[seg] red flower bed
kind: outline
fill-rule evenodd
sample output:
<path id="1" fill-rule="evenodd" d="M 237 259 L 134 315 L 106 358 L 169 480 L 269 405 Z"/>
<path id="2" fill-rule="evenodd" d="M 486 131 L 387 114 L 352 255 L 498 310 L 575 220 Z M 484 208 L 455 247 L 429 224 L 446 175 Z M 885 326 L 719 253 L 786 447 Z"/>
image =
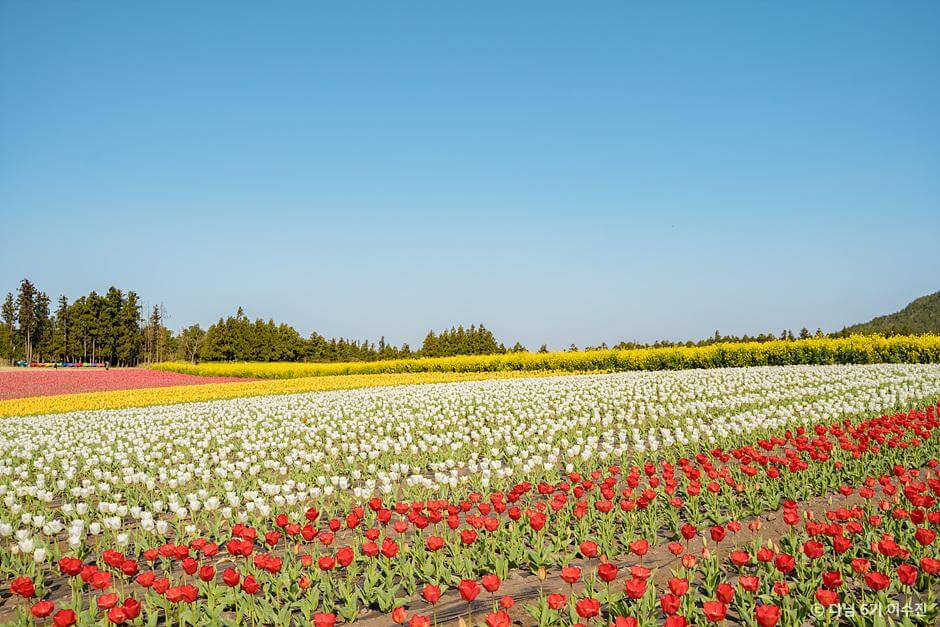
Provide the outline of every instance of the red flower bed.
<path id="1" fill-rule="evenodd" d="M 243 378 L 198 376 L 142 369 L 91 369 L 64 368 L 60 369 L 28 369 L 5 371 L 0 372 L 0 400 L 29 397 L 100 391 L 131 389 L 239 381 L 248 380 Z"/>

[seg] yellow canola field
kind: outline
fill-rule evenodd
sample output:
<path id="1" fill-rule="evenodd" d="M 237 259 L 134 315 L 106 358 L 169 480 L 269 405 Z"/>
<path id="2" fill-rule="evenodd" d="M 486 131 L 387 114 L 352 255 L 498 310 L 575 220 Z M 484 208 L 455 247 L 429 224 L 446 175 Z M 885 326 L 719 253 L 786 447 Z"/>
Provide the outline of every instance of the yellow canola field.
<path id="1" fill-rule="evenodd" d="M 506 378 L 549 376 L 557 373 L 549 372 L 520 373 L 516 372 L 479 372 L 475 373 L 425 372 L 358 375 L 326 376 L 273 380 L 217 383 L 82 393 L 0 400 L 0 417 L 23 416 L 84 410 L 111 409 L 215 400 L 255 396 L 374 387 Z"/>
<path id="2" fill-rule="evenodd" d="M 154 365 L 156 369 L 205 376 L 227 376 L 272 379 L 381 373 L 453 372 L 512 372 L 541 371 L 570 372 L 600 372 L 806 364 L 929 363 L 940 363 L 940 336 L 927 334 L 914 336 L 853 336 L 846 338 L 814 338 L 792 341 L 720 343 L 697 347 L 672 347 L 544 353 L 519 353 L 363 362 L 325 363 L 284 362 L 212 362 L 197 364 L 170 362 Z"/>

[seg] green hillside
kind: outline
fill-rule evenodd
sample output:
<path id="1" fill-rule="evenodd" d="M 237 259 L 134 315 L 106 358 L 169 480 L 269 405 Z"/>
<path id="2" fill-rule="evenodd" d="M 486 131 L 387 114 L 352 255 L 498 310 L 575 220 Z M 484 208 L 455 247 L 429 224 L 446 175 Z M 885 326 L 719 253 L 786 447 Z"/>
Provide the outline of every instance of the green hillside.
<path id="1" fill-rule="evenodd" d="M 940 291 L 920 298 L 913 301 L 900 311 L 877 317 L 868 322 L 847 327 L 842 333 L 847 334 L 905 334 L 936 333 L 940 332 Z"/>

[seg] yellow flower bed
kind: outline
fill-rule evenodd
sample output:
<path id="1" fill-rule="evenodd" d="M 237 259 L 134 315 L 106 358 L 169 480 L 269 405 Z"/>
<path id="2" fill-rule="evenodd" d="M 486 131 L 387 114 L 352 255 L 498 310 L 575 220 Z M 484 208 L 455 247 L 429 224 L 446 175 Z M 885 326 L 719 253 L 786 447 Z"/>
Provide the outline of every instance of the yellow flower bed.
<path id="1" fill-rule="evenodd" d="M 926 363 L 940 362 L 940 335 L 921 335 L 917 336 L 853 336 L 846 338 L 813 338 L 804 340 L 737 343 L 722 343 L 699 347 L 675 347 L 547 353 L 520 353 L 364 362 L 326 363 L 281 362 L 267 363 L 243 362 L 214 362 L 199 364 L 169 362 L 155 365 L 156 369 L 206 376 L 229 376 L 274 379 L 380 373 L 568 371 L 572 372 L 676 369 L 805 364 Z"/>
<path id="2" fill-rule="evenodd" d="M 326 376 L 273 380 L 217 383 L 69 394 L 0 400 L 0 417 L 21 416 L 84 410 L 111 409 L 216 400 L 243 397 L 373 387 L 518 377 L 548 376 L 556 373 L 548 372 L 518 373 L 512 372 L 486 372 L 466 373 L 444 372 L 424 372 L 357 375 Z"/>
<path id="3" fill-rule="evenodd" d="M 814 338 L 805 340 L 740 343 L 723 343 L 700 347 L 680 347 L 550 353 L 513 353 L 496 355 L 343 363 L 166 363 L 155 365 L 156 369 L 199 375 L 248 377 L 266 380 L 82 393 L 0 400 L 0 417 L 192 402 L 252 396 L 383 386 L 515 377 L 545 376 L 566 373 L 804 364 L 940 363 L 940 335 L 915 336 L 854 336 L 847 338 Z"/>

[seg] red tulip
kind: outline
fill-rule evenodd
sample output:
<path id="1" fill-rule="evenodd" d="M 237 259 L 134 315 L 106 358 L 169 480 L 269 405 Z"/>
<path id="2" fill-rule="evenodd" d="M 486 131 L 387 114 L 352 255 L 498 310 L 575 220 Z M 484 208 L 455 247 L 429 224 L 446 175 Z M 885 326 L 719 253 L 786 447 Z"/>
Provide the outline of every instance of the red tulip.
<path id="1" fill-rule="evenodd" d="M 123 601 L 122 606 L 123 611 L 127 620 L 134 620 L 140 615 L 142 606 L 140 602 L 130 596 Z"/>
<path id="2" fill-rule="evenodd" d="M 902 564 L 897 569 L 898 578 L 901 583 L 907 586 L 911 586 L 915 583 L 918 573 L 917 568 L 909 564 Z"/>
<path id="3" fill-rule="evenodd" d="M 457 588 L 463 600 L 470 604 L 478 595 L 480 591 L 480 586 L 473 580 L 464 579 L 458 584 Z"/>
<path id="4" fill-rule="evenodd" d="M 740 567 L 746 565 L 750 560 L 750 555 L 746 551 L 736 550 L 731 552 L 729 556 L 732 563 L 736 566 Z"/>
<path id="5" fill-rule="evenodd" d="M 826 589 L 835 589 L 843 585 L 842 577 L 840 571 L 827 571 L 822 574 L 823 585 Z"/>
<path id="6" fill-rule="evenodd" d="M 781 574 L 786 574 L 792 571 L 795 566 L 795 558 L 787 554 L 778 554 L 774 560 L 774 566 Z"/>
<path id="7" fill-rule="evenodd" d="M 53 611 L 55 607 L 54 602 L 47 600 L 43 600 L 34 604 L 30 609 L 32 616 L 36 618 L 44 618 L 50 615 Z"/>
<path id="8" fill-rule="evenodd" d="M 598 600 L 591 598 L 582 598 L 576 603 L 575 608 L 576 612 L 581 618 L 588 619 L 592 618 L 598 615 L 600 610 L 600 604 Z"/>
<path id="9" fill-rule="evenodd" d="M 224 584 L 230 587 L 234 587 L 238 585 L 240 581 L 240 573 L 233 568 L 229 567 L 223 573 L 222 577 Z"/>
<path id="10" fill-rule="evenodd" d="M 488 614 L 485 619 L 485 625 L 488 627 L 510 627 L 511 621 L 509 614 L 504 611 L 496 611 Z"/>
<path id="11" fill-rule="evenodd" d="M 441 596 L 441 590 L 437 585 L 427 584 L 421 591 L 422 598 L 431 605 L 433 605 L 437 603 Z"/>
<path id="12" fill-rule="evenodd" d="M 839 603 L 839 594 L 833 591 L 821 588 L 816 591 L 815 596 L 817 602 L 824 607 L 827 607 Z"/>
<path id="13" fill-rule="evenodd" d="M 735 589 L 730 584 L 723 582 L 718 585 L 716 589 L 716 599 L 726 605 L 730 604 L 734 597 Z"/>
<path id="14" fill-rule="evenodd" d="M 549 594 L 546 600 L 549 607 L 554 610 L 559 610 L 563 608 L 566 604 L 567 600 L 565 596 L 561 594 L 555 593 Z"/>
<path id="15" fill-rule="evenodd" d="M 738 581 L 739 584 L 743 590 L 750 592 L 756 592 L 760 586 L 760 579 L 756 576 L 741 576 Z"/>
<path id="16" fill-rule="evenodd" d="M 347 546 L 343 546 L 338 549 L 336 555 L 336 562 L 342 567 L 347 567 L 354 561 L 354 553 L 351 547 Z"/>
<path id="17" fill-rule="evenodd" d="M 185 574 L 192 575 L 195 573 L 199 566 L 195 559 L 188 557 L 181 561 L 181 568 L 187 573 Z"/>
<path id="18" fill-rule="evenodd" d="M 933 543 L 937 536 L 936 532 L 930 529 L 924 528 L 918 528 L 915 533 L 915 540 L 924 547 Z"/>
<path id="19" fill-rule="evenodd" d="M 562 579 L 570 585 L 572 585 L 577 582 L 580 578 L 581 574 L 581 569 L 577 567 L 563 567 L 561 571 L 560 575 Z"/>
<path id="20" fill-rule="evenodd" d="M 674 577 L 669 580 L 668 585 L 673 595 L 682 596 L 689 590 L 689 579 Z"/>
<path id="21" fill-rule="evenodd" d="M 211 581 L 214 579 L 216 572 L 215 568 L 211 565 L 204 565 L 199 572 L 199 577 L 202 581 L 207 582 Z"/>
<path id="22" fill-rule="evenodd" d="M 241 584 L 241 589 L 248 594 L 253 595 L 260 591 L 260 585 L 253 576 L 248 576 L 244 578 Z"/>
<path id="23" fill-rule="evenodd" d="M 680 597 L 672 594 L 665 594 L 660 599 L 660 606 L 665 615 L 672 615 L 678 612 L 681 600 Z"/>
<path id="24" fill-rule="evenodd" d="M 929 557 L 923 557 L 920 561 L 920 569 L 924 572 L 930 575 L 935 575 L 940 573 L 940 560 Z"/>
<path id="25" fill-rule="evenodd" d="M 633 578 L 626 581 L 624 586 L 626 595 L 633 599 L 639 599 L 644 596 L 647 588 L 647 583 L 646 579 L 638 578 Z"/>
<path id="26" fill-rule="evenodd" d="M 861 558 L 854 558 L 851 562 L 851 566 L 854 572 L 858 574 L 863 574 L 867 572 L 870 568 L 871 564 L 867 559 Z"/>
<path id="27" fill-rule="evenodd" d="M 314 627 L 334 627 L 337 619 L 336 615 L 331 613 L 316 613 L 313 617 L 313 623 Z"/>
<path id="28" fill-rule="evenodd" d="M 644 539 L 639 539 L 630 543 L 629 547 L 630 551 L 639 557 L 644 556 L 648 552 L 649 548 L 649 542 Z"/>
<path id="29" fill-rule="evenodd" d="M 851 546 L 851 540 L 843 536 L 837 536 L 832 539 L 834 551 L 839 554 L 844 554 Z"/>
<path id="30" fill-rule="evenodd" d="M 107 610 L 112 608 L 118 604 L 119 598 L 117 594 L 112 593 L 108 594 L 105 594 L 98 597 L 96 603 L 99 609 Z"/>
<path id="31" fill-rule="evenodd" d="M 890 583 L 889 577 L 884 574 L 877 572 L 870 572 L 865 574 L 865 584 L 871 589 L 877 591 L 882 590 L 888 587 Z"/>
<path id="32" fill-rule="evenodd" d="M 701 606 L 706 618 L 711 622 L 719 623 L 725 619 L 727 609 L 725 605 L 718 601 L 707 601 Z"/>
<path id="33" fill-rule="evenodd" d="M 71 627 L 77 623 L 77 615 L 72 609 L 62 609 L 57 611 L 53 617 L 53 623 L 54 627 Z"/>
<path id="34" fill-rule="evenodd" d="M 491 593 L 495 593 L 499 589 L 501 582 L 500 578 L 494 574 L 488 574 L 482 576 L 481 581 L 483 588 L 487 591 Z"/>
<path id="35" fill-rule="evenodd" d="M 79 575 L 84 565 L 80 559 L 69 557 L 63 557 L 59 562 L 58 566 L 61 573 L 71 577 Z"/>
<path id="36" fill-rule="evenodd" d="M 10 587 L 11 592 L 16 595 L 25 598 L 31 598 L 35 596 L 35 588 L 31 579 L 25 576 L 16 578 L 11 582 Z"/>
<path id="37" fill-rule="evenodd" d="M 778 606 L 770 604 L 765 604 L 757 607 L 756 606 L 754 615 L 757 622 L 760 627 L 774 627 L 780 619 L 781 615 L 781 610 Z"/>
<path id="38" fill-rule="evenodd" d="M 824 546 L 818 541 L 811 540 L 804 543 L 803 548 L 803 552 L 809 559 L 814 560 L 818 559 L 824 555 L 825 551 Z"/>
<path id="39" fill-rule="evenodd" d="M 383 541 L 381 549 L 383 555 L 388 558 L 394 558 L 398 554 L 399 548 L 395 541 L 388 537 L 386 537 Z"/>
<path id="40" fill-rule="evenodd" d="M 618 568 L 613 563 L 606 562 L 599 565 L 598 564 L 597 573 L 600 580 L 606 583 L 610 583 L 615 580 L 618 574 Z"/>
<path id="41" fill-rule="evenodd" d="M 373 541 L 369 541 L 362 544 L 360 548 L 362 554 L 370 558 L 373 558 L 377 556 L 379 552 L 379 548 L 377 544 Z"/>
<path id="42" fill-rule="evenodd" d="M 111 573 L 99 571 L 93 574 L 90 579 L 90 585 L 97 590 L 104 590 L 111 586 Z"/>

